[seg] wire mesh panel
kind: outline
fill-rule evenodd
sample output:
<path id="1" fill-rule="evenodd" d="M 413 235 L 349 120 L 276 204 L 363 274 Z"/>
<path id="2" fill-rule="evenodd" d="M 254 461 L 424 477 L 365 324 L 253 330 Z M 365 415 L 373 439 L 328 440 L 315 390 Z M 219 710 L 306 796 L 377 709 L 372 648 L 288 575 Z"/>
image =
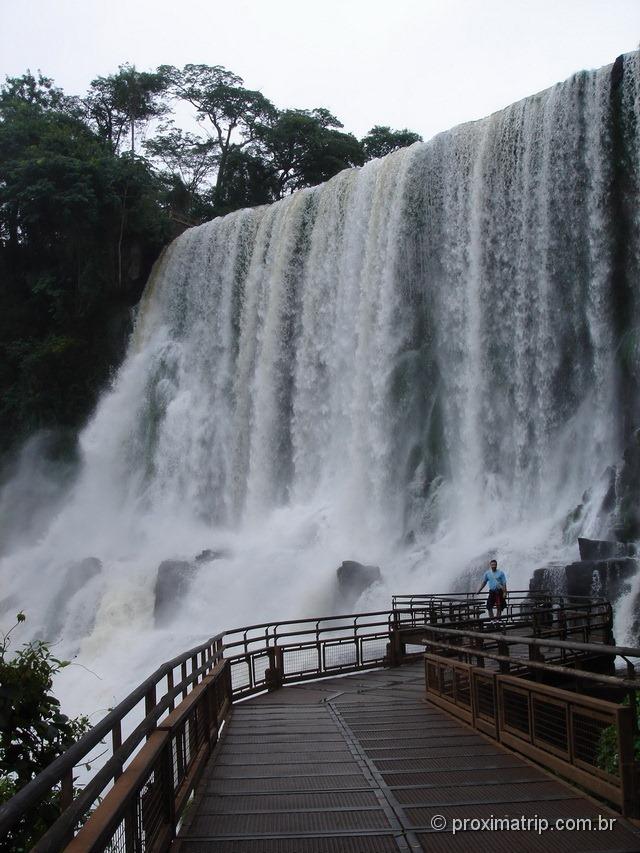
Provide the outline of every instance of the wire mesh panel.
<path id="1" fill-rule="evenodd" d="M 165 846 L 160 843 L 162 838 L 166 840 L 170 826 L 170 817 L 168 803 L 168 793 L 164 783 L 166 753 L 160 753 L 149 772 L 144 783 L 137 793 L 134 791 L 132 797 L 127 804 L 125 813 L 116 823 L 109 839 L 102 849 L 109 853 L 147 853 Z"/>
<path id="2" fill-rule="evenodd" d="M 440 666 L 440 691 L 442 695 L 453 699 L 454 692 L 453 671 L 450 667 Z"/>
<path id="3" fill-rule="evenodd" d="M 320 658 L 318 646 L 310 644 L 283 648 L 283 653 L 282 657 L 285 676 L 307 675 L 320 672 Z"/>
<path id="4" fill-rule="evenodd" d="M 232 688 L 234 692 L 242 690 L 251 687 L 249 662 L 245 659 L 237 659 L 230 662 L 231 668 Z"/>
<path id="5" fill-rule="evenodd" d="M 503 685 L 501 685 L 501 692 L 503 707 L 503 716 L 505 728 L 514 730 L 521 736 L 525 736 L 528 741 L 530 737 L 529 700 L 527 692 Z"/>
<path id="6" fill-rule="evenodd" d="M 436 664 L 428 659 L 427 659 L 425 668 L 426 688 L 428 692 L 440 693 L 440 687 L 438 673 L 438 668 Z"/>
<path id="7" fill-rule="evenodd" d="M 124 818 L 117 826 L 105 847 L 105 853 L 127 853 L 127 829 Z"/>
<path id="8" fill-rule="evenodd" d="M 184 730 L 180 730 L 175 733 L 171 741 L 172 763 L 172 777 L 174 794 L 178 789 L 185 774 L 185 766 L 186 762 L 185 757 Z"/>
<path id="9" fill-rule="evenodd" d="M 324 644 L 323 648 L 324 666 L 324 671 L 337 670 L 354 667 L 357 663 L 357 647 L 355 642 L 352 638 L 351 640 L 338 641 Z"/>
<path id="10" fill-rule="evenodd" d="M 268 651 L 257 653 L 253 653 L 251 657 L 251 664 L 253 672 L 253 685 L 256 687 L 264 686 L 266 683 L 266 670 L 270 667 Z"/>
<path id="11" fill-rule="evenodd" d="M 361 663 L 383 663 L 386 657 L 386 652 L 388 640 L 388 634 L 380 637 L 360 637 L 361 659 Z"/>
<path id="12" fill-rule="evenodd" d="M 140 793 L 137 805 L 137 821 L 136 832 L 140 847 L 134 848 L 143 851 L 153 850 L 161 834 L 168 824 L 168 817 L 162 783 L 162 773 L 161 762 L 164 756 L 160 756 L 149 779 Z"/>
<path id="13" fill-rule="evenodd" d="M 552 701 L 533 695 L 532 700 L 533 728 L 533 741 L 535 745 L 555 753 L 568 760 L 569 756 L 568 709 L 565 703 Z"/>
<path id="14" fill-rule="evenodd" d="M 494 685 L 492 677 L 484 677 L 477 673 L 474 675 L 476 706 L 476 715 L 494 723 L 496 714 L 495 705 Z"/>
<path id="15" fill-rule="evenodd" d="M 455 668 L 454 672 L 455 690 L 455 700 L 458 705 L 469 708 L 471 707 L 471 697 L 469 671 L 467 671 Z"/>
<path id="16" fill-rule="evenodd" d="M 572 708 L 571 720 L 574 761 L 578 765 L 585 765 L 591 772 L 608 777 L 619 775 L 619 762 L 617 752 L 617 734 L 614 715 L 609 718 L 587 711 L 583 712 Z"/>

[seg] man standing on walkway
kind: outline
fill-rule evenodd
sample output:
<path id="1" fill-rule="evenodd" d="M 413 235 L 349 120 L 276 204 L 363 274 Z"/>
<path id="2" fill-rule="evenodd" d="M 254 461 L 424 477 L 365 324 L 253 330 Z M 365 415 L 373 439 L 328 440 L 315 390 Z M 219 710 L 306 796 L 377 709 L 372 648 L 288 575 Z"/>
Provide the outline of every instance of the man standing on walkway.
<path id="1" fill-rule="evenodd" d="M 507 587 L 507 580 L 503 571 L 498 571 L 497 566 L 497 561 L 493 558 L 490 562 L 490 569 L 484 573 L 482 584 L 478 591 L 478 595 L 488 583 L 489 589 L 489 593 L 487 601 L 487 609 L 489 613 L 489 619 L 494 620 L 494 606 L 497 610 L 498 618 L 500 618 L 502 611 L 506 605 Z"/>

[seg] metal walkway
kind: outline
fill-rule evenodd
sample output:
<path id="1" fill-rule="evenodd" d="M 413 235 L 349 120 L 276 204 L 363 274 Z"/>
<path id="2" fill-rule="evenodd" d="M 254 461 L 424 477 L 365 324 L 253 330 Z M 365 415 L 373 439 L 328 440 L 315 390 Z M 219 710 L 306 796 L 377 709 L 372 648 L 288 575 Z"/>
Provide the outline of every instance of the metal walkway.
<path id="1" fill-rule="evenodd" d="M 173 849 L 183 853 L 389 853 L 396 851 L 525 851 L 615 851 L 622 853 L 640 852 L 640 831 L 617 814 L 468 727 L 424 699 L 424 664 L 418 664 L 301 684 L 256 697 L 236 705 L 202 777 Z M 480 821 L 505 818 L 519 821 L 530 819 L 529 829 L 476 828 Z M 592 828 L 562 829 L 554 823 L 559 819 L 591 819 Z M 459 825 L 466 819 L 477 821 L 465 830 Z"/>

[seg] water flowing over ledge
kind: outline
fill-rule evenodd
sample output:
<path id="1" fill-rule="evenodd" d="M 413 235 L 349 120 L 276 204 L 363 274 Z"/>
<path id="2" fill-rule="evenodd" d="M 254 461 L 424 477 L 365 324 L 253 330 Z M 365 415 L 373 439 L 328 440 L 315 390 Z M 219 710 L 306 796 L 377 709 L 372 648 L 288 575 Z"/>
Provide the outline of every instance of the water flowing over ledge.
<path id="1" fill-rule="evenodd" d="M 148 658 L 161 659 L 174 642 L 209 635 L 219 621 L 256 621 L 267 616 L 321 610 L 334 594 L 335 567 L 351 556 L 382 565 L 384 581 L 368 593 L 367 606 L 386 598 L 391 586 L 450 587 L 471 559 L 493 548 L 521 586 L 533 568 L 574 546 L 562 532 L 568 514 L 590 487 L 593 508 L 571 532 L 598 535 L 603 471 L 618 459 L 631 429 L 640 426 L 638 327 L 640 86 L 638 55 L 632 53 L 616 66 L 583 73 L 482 120 L 461 126 L 267 207 L 240 211 L 186 232 L 166 250 L 146 288 L 127 358 L 81 438 L 82 469 L 73 490 L 36 545 L 28 541 L 0 563 L 3 586 L 32 617 L 35 632 L 63 637 L 63 644 L 105 675 L 123 665 L 132 633 L 142 639 Z M 217 549 L 217 559 L 202 566 L 169 625 L 154 625 L 153 604 L 158 563 L 170 557 L 190 561 L 203 549 Z M 71 568 L 89 556 L 99 559 L 90 572 Z"/>

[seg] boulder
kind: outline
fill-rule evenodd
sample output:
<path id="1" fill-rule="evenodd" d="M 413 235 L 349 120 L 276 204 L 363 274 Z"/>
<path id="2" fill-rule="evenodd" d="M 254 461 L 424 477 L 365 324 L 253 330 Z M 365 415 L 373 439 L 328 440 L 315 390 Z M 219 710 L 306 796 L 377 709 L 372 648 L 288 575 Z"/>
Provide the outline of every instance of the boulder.
<path id="1" fill-rule="evenodd" d="M 565 564 L 552 562 L 535 570 L 529 584 L 529 591 L 534 593 L 547 592 L 557 595 L 564 595 L 568 592 L 567 587 L 566 568 Z"/>
<path id="2" fill-rule="evenodd" d="M 227 558 L 231 556 L 231 552 L 227 549 L 221 549 L 215 550 L 209 549 L 205 549 L 195 556 L 195 563 L 207 563 L 215 561 L 215 560 Z"/>
<path id="3" fill-rule="evenodd" d="M 636 430 L 623 455 L 623 461 L 619 468 L 616 484 L 615 537 L 622 542 L 626 542 L 640 538 L 640 430 Z"/>
<path id="4" fill-rule="evenodd" d="M 186 595 L 197 572 L 197 566 L 187 561 L 173 560 L 164 560 L 158 568 L 154 594 L 154 618 L 157 625 L 168 622 L 174 615 L 176 611 L 176 606 Z"/>
<path id="5" fill-rule="evenodd" d="M 626 583 L 638 570 L 638 561 L 628 556 L 619 558 L 603 560 L 582 560 L 566 566 L 565 571 L 567 583 L 567 594 L 572 595 L 586 596 L 597 595 L 602 596 L 613 603 L 625 591 Z"/>
<path id="6" fill-rule="evenodd" d="M 634 556 L 636 552 L 635 546 L 631 543 L 624 543 L 615 541 L 601 540 L 594 540 L 583 538 L 578 538 L 578 543 L 581 561 L 602 560 L 608 560 L 614 558 Z"/>
<path id="7" fill-rule="evenodd" d="M 343 606 L 351 607 L 365 590 L 382 579 L 380 568 L 376 566 L 364 565 L 356 561 L 347 560 L 343 562 L 337 570 L 338 590 L 340 602 Z"/>

